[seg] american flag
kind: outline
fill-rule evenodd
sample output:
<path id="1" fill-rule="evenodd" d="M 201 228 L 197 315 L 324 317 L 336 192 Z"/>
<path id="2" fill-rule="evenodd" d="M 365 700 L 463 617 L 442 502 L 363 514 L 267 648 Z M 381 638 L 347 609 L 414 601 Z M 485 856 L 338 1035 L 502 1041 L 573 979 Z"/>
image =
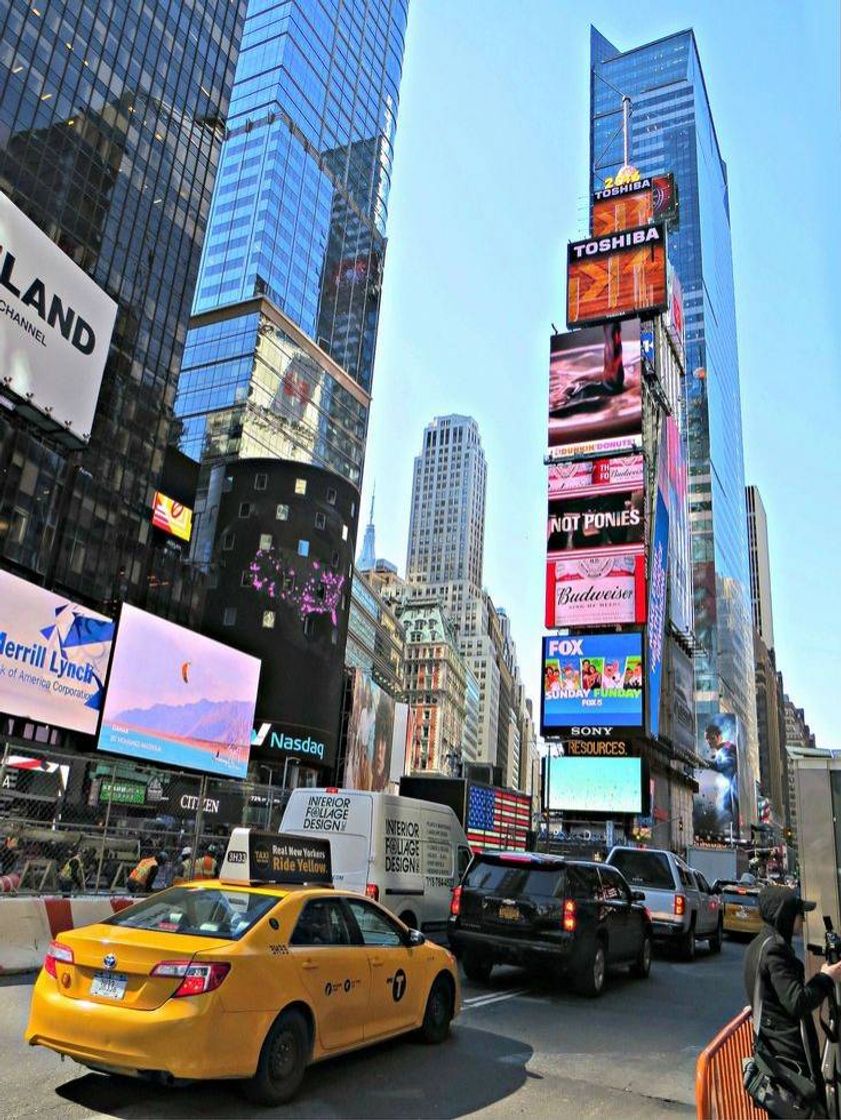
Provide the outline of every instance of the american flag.
<path id="1" fill-rule="evenodd" d="M 528 832 L 531 822 L 531 799 L 527 794 L 481 785 L 471 784 L 468 789 L 467 836 L 469 844 L 474 850 L 493 849 L 525 850 Z"/>

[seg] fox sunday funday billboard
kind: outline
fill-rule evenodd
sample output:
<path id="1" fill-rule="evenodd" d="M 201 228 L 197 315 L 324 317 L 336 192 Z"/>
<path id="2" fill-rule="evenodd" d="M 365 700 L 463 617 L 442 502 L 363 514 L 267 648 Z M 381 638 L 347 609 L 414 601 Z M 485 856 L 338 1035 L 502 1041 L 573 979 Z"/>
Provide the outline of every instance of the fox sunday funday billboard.
<path id="1" fill-rule="evenodd" d="M 97 749 L 144 760 L 234 777 L 246 777 L 261 660 L 124 603 L 121 611 Z"/>
<path id="2" fill-rule="evenodd" d="M 627 728 L 643 727 L 642 635 L 637 632 L 620 634 L 570 635 L 566 637 L 543 637 L 543 687 L 541 697 L 541 735 L 561 738 L 570 728 L 598 724 Z"/>

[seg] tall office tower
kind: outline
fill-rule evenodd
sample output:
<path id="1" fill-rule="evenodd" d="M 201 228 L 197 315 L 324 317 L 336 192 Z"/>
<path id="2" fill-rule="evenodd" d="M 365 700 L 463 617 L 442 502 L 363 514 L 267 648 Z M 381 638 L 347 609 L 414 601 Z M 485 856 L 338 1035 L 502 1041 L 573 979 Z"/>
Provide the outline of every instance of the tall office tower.
<path id="1" fill-rule="evenodd" d="M 759 490 L 756 486 L 750 485 L 746 487 L 748 541 L 749 549 L 751 599 L 754 625 L 768 650 L 774 650 L 774 641 L 767 517 Z"/>
<path id="2" fill-rule="evenodd" d="M 487 469 L 476 420 L 468 417 L 452 415 L 435 418 L 425 429 L 421 454 L 415 458 L 407 563 L 407 581 L 411 584 L 428 584 L 452 581 L 466 581 L 478 591 L 482 586 L 483 552 Z"/>
<path id="3" fill-rule="evenodd" d="M 146 603 L 152 507 L 168 440 L 178 372 L 228 107 L 246 0 L 95 0 L 89 4 L 52 0 L 47 4 L 4 4 L 0 10 L 0 189 L 56 246 L 55 267 L 43 268 L 40 292 L 55 290 L 62 250 L 118 307 L 104 374 L 89 439 L 72 448 L 60 424 L 32 420 L 28 409 L 3 393 L 0 401 L 0 563 L 106 610 L 122 599 Z M 13 370 L 1 369 L 0 385 Z M 73 290 L 59 294 L 73 303 Z M 0 330 L 13 330 L 7 317 Z M 34 264 L 19 260 L 20 271 Z"/>
<path id="4" fill-rule="evenodd" d="M 741 415 L 727 171 L 719 145 L 694 34 L 689 30 L 623 52 L 591 29 L 591 186 L 595 191 L 623 165 L 622 97 L 631 97 L 630 161 L 644 175 L 673 171 L 680 193 L 679 228 L 669 233 L 668 255 L 683 288 L 685 317 L 691 524 L 696 633 L 703 651 L 695 660 L 696 719 L 700 741 L 710 717 L 723 710 L 737 714 L 745 730 L 749 770 L 758 777 L 752 627 L 745 505 Z"/>
<path id="5" fill-rule="evenodd" d="M 200 483 L 198 559 L 208 561 L 213 543 L 218 495 L 211 468 L 233 458 L 264 457 L 299 461 L 338 473 L 359 488 L 361 484 L 385 246 L 386 216 L 408 0 L 293 0 L 273 6 L 253 2 L 249 8 L 184 360 L 176 410 L 181 422 L 180 449 L 204 463 Z"/>

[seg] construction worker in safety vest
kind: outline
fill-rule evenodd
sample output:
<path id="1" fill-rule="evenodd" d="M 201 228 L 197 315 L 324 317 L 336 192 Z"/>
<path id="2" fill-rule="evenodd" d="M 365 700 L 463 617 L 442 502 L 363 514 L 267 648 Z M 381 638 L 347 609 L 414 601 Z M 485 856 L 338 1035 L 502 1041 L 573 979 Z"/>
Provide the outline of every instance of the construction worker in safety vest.
<path id="1" fill-rule="evenodd" d="M 193 877 L 196 879 L 211 879 L 216 877 L 217 871 L 217 863 L 216 854 L 218 850 L 216 845 L 211 843 L 206 849 L 204 854 L 201 858 L 196 860 Z"/>
<path id="2" fill-rule="evenodd" d="M 129 875 L 127 882 L 127 888 L 130 893 L 143 893 L 152 891 L 158 872 L 169 861 L 168 852 L 160 851 L 156 855 L 141 859 Z"/>
<path id="3" fill-rule="evenodd" d="M 68 894 L 75 889 L 82 891 L 85 889 L 85 871 L 84 860 L 81 852 L 77 850 L 72 854 L 61 868 L 58 874 L 59 887 L 63 894 Z"/>

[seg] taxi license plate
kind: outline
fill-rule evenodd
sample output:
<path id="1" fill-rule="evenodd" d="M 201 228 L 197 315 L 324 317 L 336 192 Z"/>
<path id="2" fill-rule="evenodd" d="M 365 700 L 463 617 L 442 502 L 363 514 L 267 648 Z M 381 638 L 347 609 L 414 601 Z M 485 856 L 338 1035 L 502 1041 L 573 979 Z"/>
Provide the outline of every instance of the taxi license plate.
<path id="1" fill-rule="evenodd" d="M 499 909 L 499 918 L 503 920 L 518 921 L 522 915 L 516 906 L 502 905 Z"/>
<path id="2" fill-rule="evenodd" d="M 119 973 L 103 972 L 96 972 L 91 983 L 90 995 L 121 1001 L 124 997 L 127 985 L 127 975 Z"/>

